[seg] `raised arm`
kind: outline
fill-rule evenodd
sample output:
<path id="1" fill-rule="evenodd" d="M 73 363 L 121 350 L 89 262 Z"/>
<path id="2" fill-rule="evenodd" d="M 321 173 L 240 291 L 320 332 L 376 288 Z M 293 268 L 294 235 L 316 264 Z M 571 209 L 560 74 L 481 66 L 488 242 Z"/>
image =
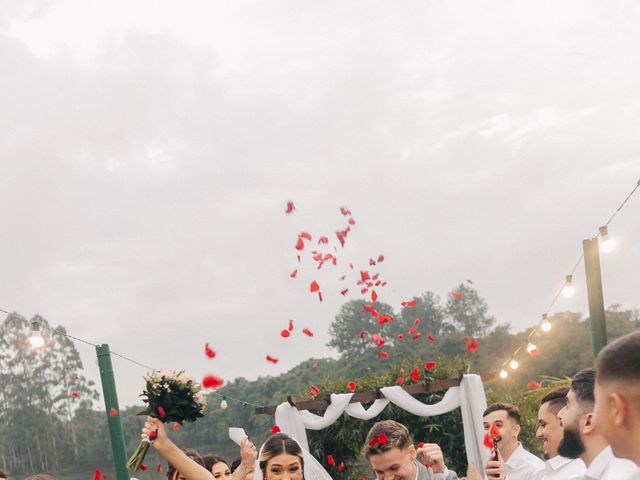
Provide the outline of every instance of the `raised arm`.
<path id="1" fill-rule="evenodd" d="M 246 438 L 240 441 L 240 451 L 241 463 L 232 475 L 233 480 L 245 480 L 248 474 L 253 475 L 256 465 L 257 453 L 255 445 Z"/>
<path id="2" fill-rule="evenodd" d="M 151 444 L 158 452 L 162 456 L 172 465 L 188 480 L 213 480 L 213 475 L 202 466 L 190 458 L 178 447 L 171 441 L 167 434 L 166 428 L 163 422 L 157 419 L 147 416 L 147 420 L 142 430 L 142 437 L 155 437 Z"/>

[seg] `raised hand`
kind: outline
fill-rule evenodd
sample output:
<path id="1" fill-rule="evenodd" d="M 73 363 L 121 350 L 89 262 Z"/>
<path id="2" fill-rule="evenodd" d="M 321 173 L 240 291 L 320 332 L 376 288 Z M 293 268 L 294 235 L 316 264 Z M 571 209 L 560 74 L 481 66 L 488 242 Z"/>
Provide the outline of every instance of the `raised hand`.
<path id="1" fill-rule="evenodd" d="M 505 465 L 504 461 L 498 450 L 494 450 L 491 455 L 490 459 L 487 463 L 485 469 L 488 478 L 492 480 L 505 480 L 506 476 Z"/>
<path id="2" fill-rule="evenodd" d="M 141 438 L 144 440 L 149 440 L 154 448 L 160 451 L 166 450 L 169 446 L 173 444 L 169 438 L 167 433 L 165 424 L 161 421 L 155 418 L 148 416 L 142 429 Z"/>
<path id="3" fill-rule="evenodd" d="M 430 443 L 425 443 L 422 447 L 418 448 L 417 453 L 424 461 L 427 464 L 431 467 L 434 473 L 443 473 L 445 468 L 443 454 L 441 449 L 438 444 Z"/>

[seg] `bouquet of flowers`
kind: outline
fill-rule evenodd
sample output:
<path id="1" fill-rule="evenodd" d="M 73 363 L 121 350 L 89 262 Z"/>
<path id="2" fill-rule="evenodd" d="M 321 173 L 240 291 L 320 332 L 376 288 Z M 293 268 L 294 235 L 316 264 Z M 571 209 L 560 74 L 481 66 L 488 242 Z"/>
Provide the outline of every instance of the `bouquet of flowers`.
<path id="1" fill-rule="evenodd" d="M 146 387 L 141 396 L 148 407 L 137 415 L 151 416 L 159 419 L 164 422 L 176 422 L 180 424 L 184 422 L 192 422 L 204 416 L 205 400 L 201 390 L 201 386 L 182 371 L 177 373 L 167 370 L 163 370 L 155 372 L 145 377 Z M 130 470 L 136 470 L 140 467 L 149 448 L 152 438 L 142 441 L 134 453 L 128 461 L 127 466 Z"/>

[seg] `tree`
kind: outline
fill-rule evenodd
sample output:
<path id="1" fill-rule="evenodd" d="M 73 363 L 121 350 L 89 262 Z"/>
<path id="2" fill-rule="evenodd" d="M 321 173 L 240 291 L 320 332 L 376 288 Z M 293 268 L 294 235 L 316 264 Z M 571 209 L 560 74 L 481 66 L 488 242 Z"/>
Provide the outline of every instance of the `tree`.
<path id="1" fill-rule="evenodd" d="M 478 295 L 477 291 L 469 285 L 462 283 L 455 289 L 450 294 L 447 301 L 446 312 L 451 318 L 454 325 L 467 337 L 478 337 L 486 334 L 495 323 L 495 318 L 488 313 L 488 307 L 486 301 Z"/>
<path id="2" fill-rule="evenodd" d="M 327 345 L 337 350 L 341 357 L 348 358 L 360 357 L 368 351 L 374 343 L 371 339 L 372 335 L 380 335 L 388 346 L 392 346 L 397 335 L 403 331 L 399 322 L 392 320 L 380 325 L 378 320 L 381 315 L 395 316 L 392 307 L 382 302 L 368 303 L 361 300 L 352 300 L 342 306 L 334 321 L 329 328 L 329 332 L 332 338 Z M 374 318 L 371 313 L 364 310 L 367 305 L 372 306 L 378 312 L 378 316 Z M 365 333 L 361 339 L 361 332 Z"/>

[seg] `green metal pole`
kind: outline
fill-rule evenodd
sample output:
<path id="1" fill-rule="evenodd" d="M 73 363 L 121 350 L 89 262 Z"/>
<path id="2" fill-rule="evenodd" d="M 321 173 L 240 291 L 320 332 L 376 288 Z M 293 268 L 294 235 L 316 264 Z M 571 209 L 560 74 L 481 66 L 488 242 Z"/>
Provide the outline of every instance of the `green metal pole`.
<path id="1" fill-rule="evenodd" d="M 600 351 L 607 344 L 607 338 L 604 303 L 599 252 L 599 243 L 597 238 L 583 240 L 583 247 L 587 289 L 594 357 L 597 356 Z"/>
<path id="2" fill-rule="evenodd" d="M 119 412 L 119 407 L 115 382 L 108 343 L 101 345 L 96 345 L 96 350 L 101 380 L 107 418 L 110 434 L 111 445 L 116 472 L 117 480 L 129 480 L 129 473 L 126 465 L 127 460 L 124 442 L 124 437 L 119 414 L 112 416 L 108 415 L 112 408 Z"/>

